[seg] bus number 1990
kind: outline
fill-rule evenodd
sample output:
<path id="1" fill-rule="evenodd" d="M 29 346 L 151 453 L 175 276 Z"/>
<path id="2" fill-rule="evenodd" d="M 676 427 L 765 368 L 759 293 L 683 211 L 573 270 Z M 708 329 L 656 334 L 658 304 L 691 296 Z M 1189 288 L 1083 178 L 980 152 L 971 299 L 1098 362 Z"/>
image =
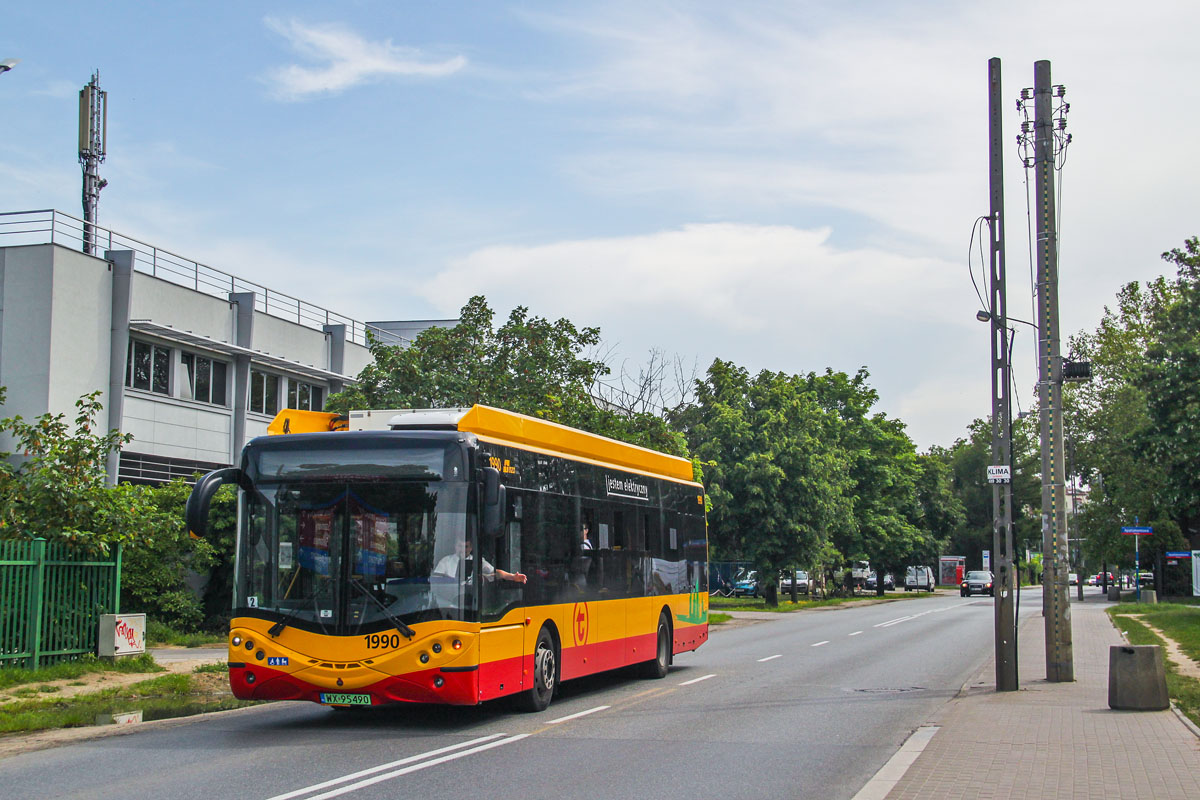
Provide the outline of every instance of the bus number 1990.
<path id="1" fill-rule="evenodd" d="M 368 648 L 375 649 L 380 649 L 387 648 L 396 649 L 400 647 L 401 643 L 401 636 L 397 633 L 391 634 L 371 634 L 364 637 Z"/>

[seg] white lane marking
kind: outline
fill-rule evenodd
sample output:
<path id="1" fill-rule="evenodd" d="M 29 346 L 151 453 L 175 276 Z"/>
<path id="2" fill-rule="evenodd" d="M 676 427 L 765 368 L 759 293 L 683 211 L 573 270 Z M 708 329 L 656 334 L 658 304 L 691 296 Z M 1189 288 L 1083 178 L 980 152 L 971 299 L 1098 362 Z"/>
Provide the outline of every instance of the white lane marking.
<path id="1" fill-rule="evenodd" d="M 697 683 L 699 682 L 716 676 L 716 674 L 709 674 L 678 684 L 680 686 L 685 686 Z"/>
<path id="2" fill-rule="evenodd" d="M 896 785 L 919 756 L 939 729 L 939 726 L 924 726 L 917 729 L 891 758 L 854 797 L 853 800 L 883 800 Z"/>
<path id="3" fill-rule="evenodd" d="M 470 747 L 502 737 L 504 733 L 497 733 L 463 742 L 384 764 L 287 793 L 274 796 L 268 800 L 288 800 L 295 797 L 389 769 L 464 748 Z"/>
<path id="4" fill-rule="evenodd" d="M 777 654 L 756 660 L 760 663 L 770 661 L 782 657 L 782 654 Z"/>
<path id="5" fill-rule="evenodd" d="M 818 647 L 829 643 L 829 640 L 825 640 L 817 643 L 812 644 L 811 647 Z"/>
<path id="6" fill-rule="evenodd" d="M 859 635 L 863 633 L 863 631 L 859 630 L 861 631 L 856 631 L 849 634 L 847 635 L 850 636 L 855 636 Z"/>
<path id="7" fill-rule="evenodd" d="M 594 713 L 605 710 L 612 706 L 607 705 L 603 705 L 560 718 L 549 721 L 547 724 L 556 724 L 579 718 Z"/>
<path id="8" fill-rule="evenodd" d="M 519 734 L 507 738 L 489 742 L 473 748 L 408 766 L 401 769 L 379 775 L 317 795 L 307 797 L 306 800 L 325 800 L 355 791 L 362 788 L 469 755 L 487 750 L 527 738 L 531 734 Z"/>
<path id="9" fill-rule="evenodd" d="M 898 618 L 874 625 L 875 628 L 890 626 L 913 618 L 911 615 Z"/>

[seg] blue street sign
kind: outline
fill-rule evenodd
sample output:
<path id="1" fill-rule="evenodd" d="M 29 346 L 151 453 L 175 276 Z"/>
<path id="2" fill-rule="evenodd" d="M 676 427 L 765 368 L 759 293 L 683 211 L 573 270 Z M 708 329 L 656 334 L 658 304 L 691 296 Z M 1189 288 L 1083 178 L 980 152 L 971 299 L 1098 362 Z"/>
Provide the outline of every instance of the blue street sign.
<path id="1" fill-rule="evenodd" d="M 1127 535 L 1151 535 L 1154 530 L 1150 527 L 1125 526 L 1121 528 L 1121 533 Z"/>
<path id="2" fill-rule="evenodd" d="M 1192 555 L 1190 551 L 1179 551 L 1177 552 L 1168 552 L 1164 555 L 1168 558 L 1191 558 Z"/>

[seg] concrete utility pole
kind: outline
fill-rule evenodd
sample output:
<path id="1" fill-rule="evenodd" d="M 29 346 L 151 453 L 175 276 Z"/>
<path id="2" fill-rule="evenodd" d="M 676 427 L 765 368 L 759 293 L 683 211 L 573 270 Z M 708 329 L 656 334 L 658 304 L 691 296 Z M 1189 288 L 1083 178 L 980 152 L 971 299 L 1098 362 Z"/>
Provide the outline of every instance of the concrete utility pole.
<path id="1" fill-rule="evenodd" d="M 1054 188 L 1056 160 L 1053 99 L 1052 92 L 1062 97 L 1062 87 L 1052 87 L 1050 61 L 1035 61 L 1034 103 L 1035 107 L 1034 134 L 1038 269 L 1037 275 L 1039 398 L 1042 456 L 1043 603 L 1047 672 L 1047 680 L 1053 682 L 1073 682 L 1073 646 L 1067 585 L 1068 567 L 1065 562 L 1067 550 L 1067 530 L 1061 398 L 1062 392 L 1062 358 L 1060 352 L 1057 233 Z"/>
<path id="2" fill-rule="evenodd" d="M 993 484 L 993 549 L 996 574 L 994 612 L 996 691 L 1015 691 L 1019 689 L 1016 645 L 1015 592 L 1020 590 L 1014 567 L 1013 545 L 1011 477 L 1012 473 L 1009 338 L 1006 304 L 1006 283 L 1004 253 L 1001 64 L 999 57 L 988 61 L 989 77 L 990 254 L 990 301 L 992 417 L 992 442 L 991 465 L 1008 466 L 1008 479 Z"/>
<path id="3" fill-rule="evenodd" d="M 83 240 L 83 252 L 95 256 L 96 245 L 94 226 L 97 216 L 99 193 L 108 183 L 98 176 L 98 165 L 104 161 L 106 150 L 106 92 L 99 89 L 99 74 L 96 70 L 91 80 L 79 93 L 79 160 L 83 170 L 82 204 L 84 221 Z"/>

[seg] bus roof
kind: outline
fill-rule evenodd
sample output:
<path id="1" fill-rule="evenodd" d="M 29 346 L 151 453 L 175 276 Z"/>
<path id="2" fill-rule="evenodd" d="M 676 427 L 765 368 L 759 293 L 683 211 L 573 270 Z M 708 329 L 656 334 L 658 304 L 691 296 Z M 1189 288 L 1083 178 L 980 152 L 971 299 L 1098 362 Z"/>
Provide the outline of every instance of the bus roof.
<path id="1" fill-rule="evenodd" d="M 487 441 L 531 448 L 552 454 L 584 459 L 689 483 L 695 483 L 692 463 L 685 459 L 534 417 L 483 405 L 476 405 L 469 408 L 405 409 L 350 411 L 347 418 L 338 415 L 283 409 L 267 431 L 272 434 L 352 430 L 455 430 L 471 433 Z"/>
<path id="2" fill-rule="evenodd" d="M 458 421 L 457 428 L 497 442 L 529 446 L 565 455 L 585 458 L 688 482 L 694 482 L 693 464 L 687 459 L 663 453 L 541 419 L 482 405 L 475 405 L 466 411 Z"/>

